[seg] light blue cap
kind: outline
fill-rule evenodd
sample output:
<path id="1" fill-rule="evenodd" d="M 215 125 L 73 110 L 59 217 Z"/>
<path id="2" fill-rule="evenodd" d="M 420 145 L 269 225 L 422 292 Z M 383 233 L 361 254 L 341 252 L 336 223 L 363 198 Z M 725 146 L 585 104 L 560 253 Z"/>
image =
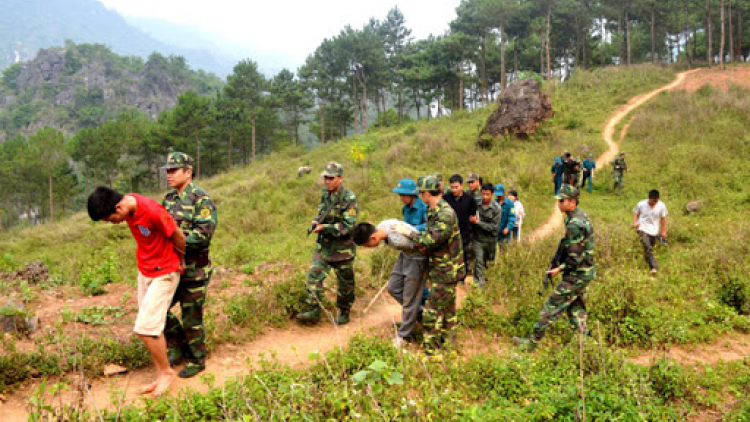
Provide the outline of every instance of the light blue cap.
<path id="1" fill-rule="evenodd" d="M 560 157 L 556 157 L 554 161 L 557 163 L 561 163 L 562 161 Z"/>
<path id="2" fill-rule="evenodd" d="M 505 189 L 504 185 L 500 184 L 497 184 L 493 187 L 495 188 L 494 192 L 494 196 L 504 196 L 505 190 Z"/>
<path id="3" fill-rule="evenodd" d="M 403 195 L 417 196 L 418 194 L 417 186 L 416 182 L 410 179 L 403 179 L 398 182 L 396 186 L 391 192 Z"/>

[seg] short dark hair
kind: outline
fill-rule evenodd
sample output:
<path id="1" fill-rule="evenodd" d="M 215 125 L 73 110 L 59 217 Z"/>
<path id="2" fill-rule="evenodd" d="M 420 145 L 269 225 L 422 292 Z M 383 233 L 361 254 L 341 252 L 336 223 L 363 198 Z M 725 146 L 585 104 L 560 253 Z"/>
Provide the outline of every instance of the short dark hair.
<path id="1" fill-rule="evenodd" d="M 649 192 L 649 199 L 658 199 L 660 198 L 660 194 L 658 190 L 654 189 Z"/>
<path id="2" fill-rule="evenodd" d="M 571 153 L 567 152 L 566 154 L 565 152 L 565 157 L 568 158 L 572 157 L 571 156 Z"/>
<path id="3" fill-rule="evenodd" d="M 102 186 L 97 186 L 87 199 L 87 207 L 90 218 L 94 221 L 98 221 L 115 213 L 117 204 L 123 199 L 123 194 L 113 189 Z"/>
<path id="4" fill-rule="evenodd" d="M 463 184 L 463 180 L 462 176 L 458 174 L 455 174 L 450 177 L 449 182 L 450 184 L 458 182 L 459 184 Z"/>
<path id="5" fill-rule="evenodd" d="M 511 195 L 517 198 L 518 198 L 518 194 L 516 190 L 510 190 L 509 193 L 509 195 Z"/>
<path id="6" fill-rule="evenodd" d="M 352 237 L 356 245 L 361 245 L 368 242 L 373 233 L 375 233 L 377 229 L 374 225 L 368 222 L 362 222 L 355 225 L 353 231 Z"/>
<path id="7" fill-rule="evenodd" d="M 440 190 L 428 190 L 424 192 L 427 192 L 430 196 L 434 197 L 439 196 L 443 196 L 444 194 L 444 192 Z"/>
<path id="8" fill-rule="evenodd" d="M 483 178 L 480 176 L 475 180 L 479 181 L 480 185 L 481 185 L 485 184 L 483 182 Z"/>
<path id="9" fill-rule="evenodd" d="M 494 194 L 494 186 L 490 183 L 484 183 L 483 185 L 482 183 L 481 190 L 483 190 L 492 191 Z"/>

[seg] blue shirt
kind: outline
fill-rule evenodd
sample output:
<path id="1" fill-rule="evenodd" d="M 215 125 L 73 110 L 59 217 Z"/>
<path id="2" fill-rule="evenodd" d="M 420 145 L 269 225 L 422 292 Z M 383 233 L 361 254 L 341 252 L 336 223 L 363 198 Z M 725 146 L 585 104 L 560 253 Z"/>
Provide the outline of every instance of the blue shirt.
<path id="1" fill-rule="evenodd" d="M 556 163 L 552 166 L 551 171 L 551 173 L 554 174 L 555 177 L 562 177 L 563 173 L 563 165 L 561 164 Z"/>
<path id="2" fill-rule="evenodd" d="M 515 208 L 513 201 L 508 198 L 504 198 L 503 202 L 501 205 L 501 215 L 498 235 L 498 239 L 500 239 L 509 236 L 515 226 L 516 217 Z M 508 228 L 508 234 L 503 236 L 502 230 Z"/>
<path id="3" fill-rule="evenodd" d="M 596 165 L 594 160 L 591 160 L 587 159 L 582 162 L 583 166 L 584 172 L 589 173 L 591 172 L 591 170 L 596 168 Z"/>
<path id="4" fill-rule="evenodd" d="M 427 214 L 427 206 L 417 197 L 412 205 L 413 206 L 403 205 L 402 211 L 405 222 L 415 227 L 420 232 L 426 230 Z"/>

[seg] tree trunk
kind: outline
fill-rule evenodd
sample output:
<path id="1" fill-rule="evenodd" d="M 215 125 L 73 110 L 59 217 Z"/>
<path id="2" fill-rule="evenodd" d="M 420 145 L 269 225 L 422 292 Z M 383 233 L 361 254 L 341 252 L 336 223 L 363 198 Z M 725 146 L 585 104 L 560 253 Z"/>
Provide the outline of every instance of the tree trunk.
<path id="1" fill-rule="evenodd" d="M 481 56 L 480 70 L 481 72 L 482 96 L 482 105 L 485 106 L 487 105 L 487 100 L 486 96 L 487 92 L 486 62 L 486 38 L 482 37 L 480 42 Z"/>
<path id="2" fill-rule="evenodd" d="M 720 38 L 719 61 L 719 66 L 722 70 L 724 66 L 724 58 L 725 36 L 725 27 L 724 0 L 720 0 L 720 32 L 721 40 Z"/>
<path id="3" fill-rule="evenodd" d="M 256 115 L 255 111 L 254 111 L 251 116 L 251 161 L 254 163 L 256 159 Z"/>
<path id="4" fill-rule="evenodd" d="M 727 17 L 729 25 L 728 33 L 729 35 L 729 62 L 733 62 L 735 58 L 734 55 L 734 37 L 733 30 L 732 11 L 732 7 L 731 0 L 728 5 L 728 15 Z"/>
<path id="5" fill-rule="evenodd" d="M 548 3 L 547 18 L 546 41 L 546 51 L 547 73 L 547 79 L 549 83 L 552 77 L 551 70 L 551 56 L 550 45 L 551 17 L 551 11 L 552 7 L 551 2 Z"/>
<path id="6" fill-rule="evenodd" d="M 588 59 L 587 53 L 588 41 L 588 36 L 589 32 L 588 28 L 583 31 L 582 38 L 582 67 L 583 69 L 587 69 Z"/>
<path id="7" fill-rule="evenodd" d="M 623 60 L 622 41 L 622 16 L 618 17 L 617 31 L 618 45 L 618 66 L 622 64 Z"/>
<path id="8" fill-rule="evenodd" d="M 199 138 L 197 133 L 195 134 L 196 148 L 196 168 L 195 179 L 198 179 L 200 176 L 200 169 L 201 155 Z"/>
<path id="9" fill-rule="evenodd" d="M 325 113 L 324 104 L 322 100 L 319 104 L 319 109 L 320 131 L 320 139 L 322 144 L 326 144 L 325 129 Z"/>
<path id="10" fill-rule="evenodd" d="M 417 113 L 417 120 L 421 120 L 421 114 L 420 112 L 421 108 L 419 98 L 419 89 L 415 89 L 414 92 L 414 97 L 415 105 Z"/>
<path id="11" fill-rule="evenodd" d="M 741 61 L 743 59 L 742 54 L 742 34 L 743 36 L 742 27 L 742 7 L 738 7 L 738 16 L 737 23 L 738 27 L 737 46 L 737 53 Z"/>
<path id="12" fill-rule="evenodd" d="M 688 68 L 691 69 L 692 67 L 692 57 L 689 48 L 688 49 L 689 43 L 689 24 L 690 24 L 689 20 L 690 16 L 689 15 L 688 3 L 686 0 L 685 5 L 685 21 L 684 25 L 685 43 L 685 50 L 686 56 L 688 63 Z"/>
<path id="13" fill-rule="evenodd" d="M 503 26 L 500 24 L 501 48 L 501 77 L 500 84 L 502 92 L 504 92 L 507 86 L 506 63 L 505 64 L 506 41 L 506 34 L 504 33 Z"/>
<path id="14" fill-rule="evenodd" d="M 359 133 L 358 123 L 358 113 L 359 105 L 357 104 L 357 100 L 356 77 L 352 77 L 352 94 L 353 100 L 352 104 L 353 106 L 354 128 L 354 133 L 355 135 Z"/>
<path id="15" fill-rule="evenodd" d="M 712 40 L 712 18 L 711 13 L 710 0 L 706 0 L 707 10 L 707 36 L 708 34 L 707 41 L 708 45 L 707 50 L 707 60 L 710 69 L 713 63 Z"/>
<path id="16" fill-rule="evenodd" d="M 540 48 L 540 69 L 539 74 L 543 76 L 544 75 L 545 63 L 544 59 L 545 45 L 545 39 L 543 34 L 540 34 L 541 43 Z"/>
<path id="17" fill-rule="evenodd" d="M 625 16 L 625 25 L 626 39 L 626 43 L 627 65 L 630 66 L 631 64 L 631 30 L 629 20 L 629 12 L 626 11 Z"/>
<path id="18" fill-rule="evenodd" d="M 601 49 L 600 47 L 601 55 L 601 66 L 605 66 L 606 62 L 606 54 L 605 56 L 606 48 L 606 36 L 605 19 L 603 16 L 601 19 Z"/>
<path id="19" fill-rule="evenodd" d="M 402 78 L 399 82 L 398 99 L 398 113 L 399 123 L 403 121 L 404 110 L 403 99 L 403 80 Z"/>
<path id="20" fill-rule="evenodd" d="M 462 60 L 459 65 L 459 92 L 458 99 L 459 103 L 457 108 L 462 109 L 464 108 L 464 71 L 463 73 L 464 67 L 464 63 Z"/>
<path id="21" fill-rule="evenodd" d="M 231 169 L 231 161 L 232 149 L 233 133 L 230 129 L 229 133 L 227 151 L 227 169 Z"/>
<path id="22" fill-rule="evenodd" d="M 49 176 L 49 200 L 50 218 L 50 222 L 54 221 L 54 217 L 53 198 L 53 185 L 52 170 L 50 167 Z"/>
<path id="23" fill-rule="evenodd" d="M 517 37 L 514 37 L 514 68 L 513 81 L 516 81 L 518 78 L 518 69 L 519 65 L 518 60 L 518 41 Z"/>
<path id="24" fill-rule="evenodd" d="M 651 48 L 651 60 L 652 64 L 655 64 L 655 58 L 656 60 L 655 51 L 655 22 L 656 18 L 655 13 L 655 5 L 652 5 L 650 13 L 650 26 Z"/>
<path id="25" fill-rule="evenodd" d="M 362 87 L 362 98 L 364 117 L 364 124 L 362 128 L 362 133 L 366 132 L 369 125 L 369 110 L 367 94 L 367 87 L 364 78 L 360 80 Z"/>

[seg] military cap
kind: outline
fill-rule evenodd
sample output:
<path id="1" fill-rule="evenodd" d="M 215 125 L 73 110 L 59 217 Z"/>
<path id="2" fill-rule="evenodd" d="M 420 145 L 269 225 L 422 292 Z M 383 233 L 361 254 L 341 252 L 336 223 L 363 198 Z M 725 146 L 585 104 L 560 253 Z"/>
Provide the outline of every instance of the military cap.
<path id="1" fill-rule="evenodd" d="M 343 176 L 343 167 L 338 163 L 334 162 L 330 162 L 326 164 L 323 173 L 322 171 L 321 176 L 326 177 L 330 177 Z"/>
<path id="2" fill-rule="evenodd" d="M 467 182 L 472 182 L 478 180 L 479 180 L 480 176 L 479 175 L 475 173 L 470 173 L 467 179 Z"/>
<path id="3" fill-rule="evenodd" d="M 554 161 L 557 163 L 561 163 L 562 161 L 563 160 L 559 157 L 556 157 Z"/>
<path id="4" fill-rule="evenodd" d="M 505 188 L 504 185 L 500 184 L 497 184 L 493 187 L 495 188 L 494 195 L 495 196 L 503 196 L 505 192 Z"/>
<path id="5" fill-rule="evenodd" d="M 620 152 L 619 156 L 620 154 L 620 156 L 624 156 L 627 154 L 624 152 Z"/>
<path id="6" fill-rule="evenodd" d="M 192 169 L 193 167 L 193 159 L 188 155 L 184 153 L 180 152 L 170 152 L 167 157 L 167 163 L 161 168 L 168 169 L 179 169 L 177 168 Z"/>
<path id="7" fill-rule="evenodd" d="M 434 176 L 439 182 L 443 182 L 444 180 L 443 174 L 439 172 L 435 172 L 437 173 L 433 173 L 432 176 Z"/>
<path id="8" fill-rule="evenodd" d="M 418 179 L 417 185 L 420 192 L 426 191 L 430 191 L 439 190 L 440 182 L 434 175 L 428 175 L 422 177 Z"/>
<path id="9" fill-rule="evenodd" d="M 416 196 L 418 195 L 417 184 L 413 180 L 409 179 L 403 179 L 398 182 L 396 187 L 391 192 L 404 195 Z"/>
<path id="10" fill-rule="evenodd" d="M 579 190 L 571 185 L 566 184 L 561 187 L 558 194 L 554 198 L 560 200 L 563 199 L 578 199 L 579 195 Z"/>

